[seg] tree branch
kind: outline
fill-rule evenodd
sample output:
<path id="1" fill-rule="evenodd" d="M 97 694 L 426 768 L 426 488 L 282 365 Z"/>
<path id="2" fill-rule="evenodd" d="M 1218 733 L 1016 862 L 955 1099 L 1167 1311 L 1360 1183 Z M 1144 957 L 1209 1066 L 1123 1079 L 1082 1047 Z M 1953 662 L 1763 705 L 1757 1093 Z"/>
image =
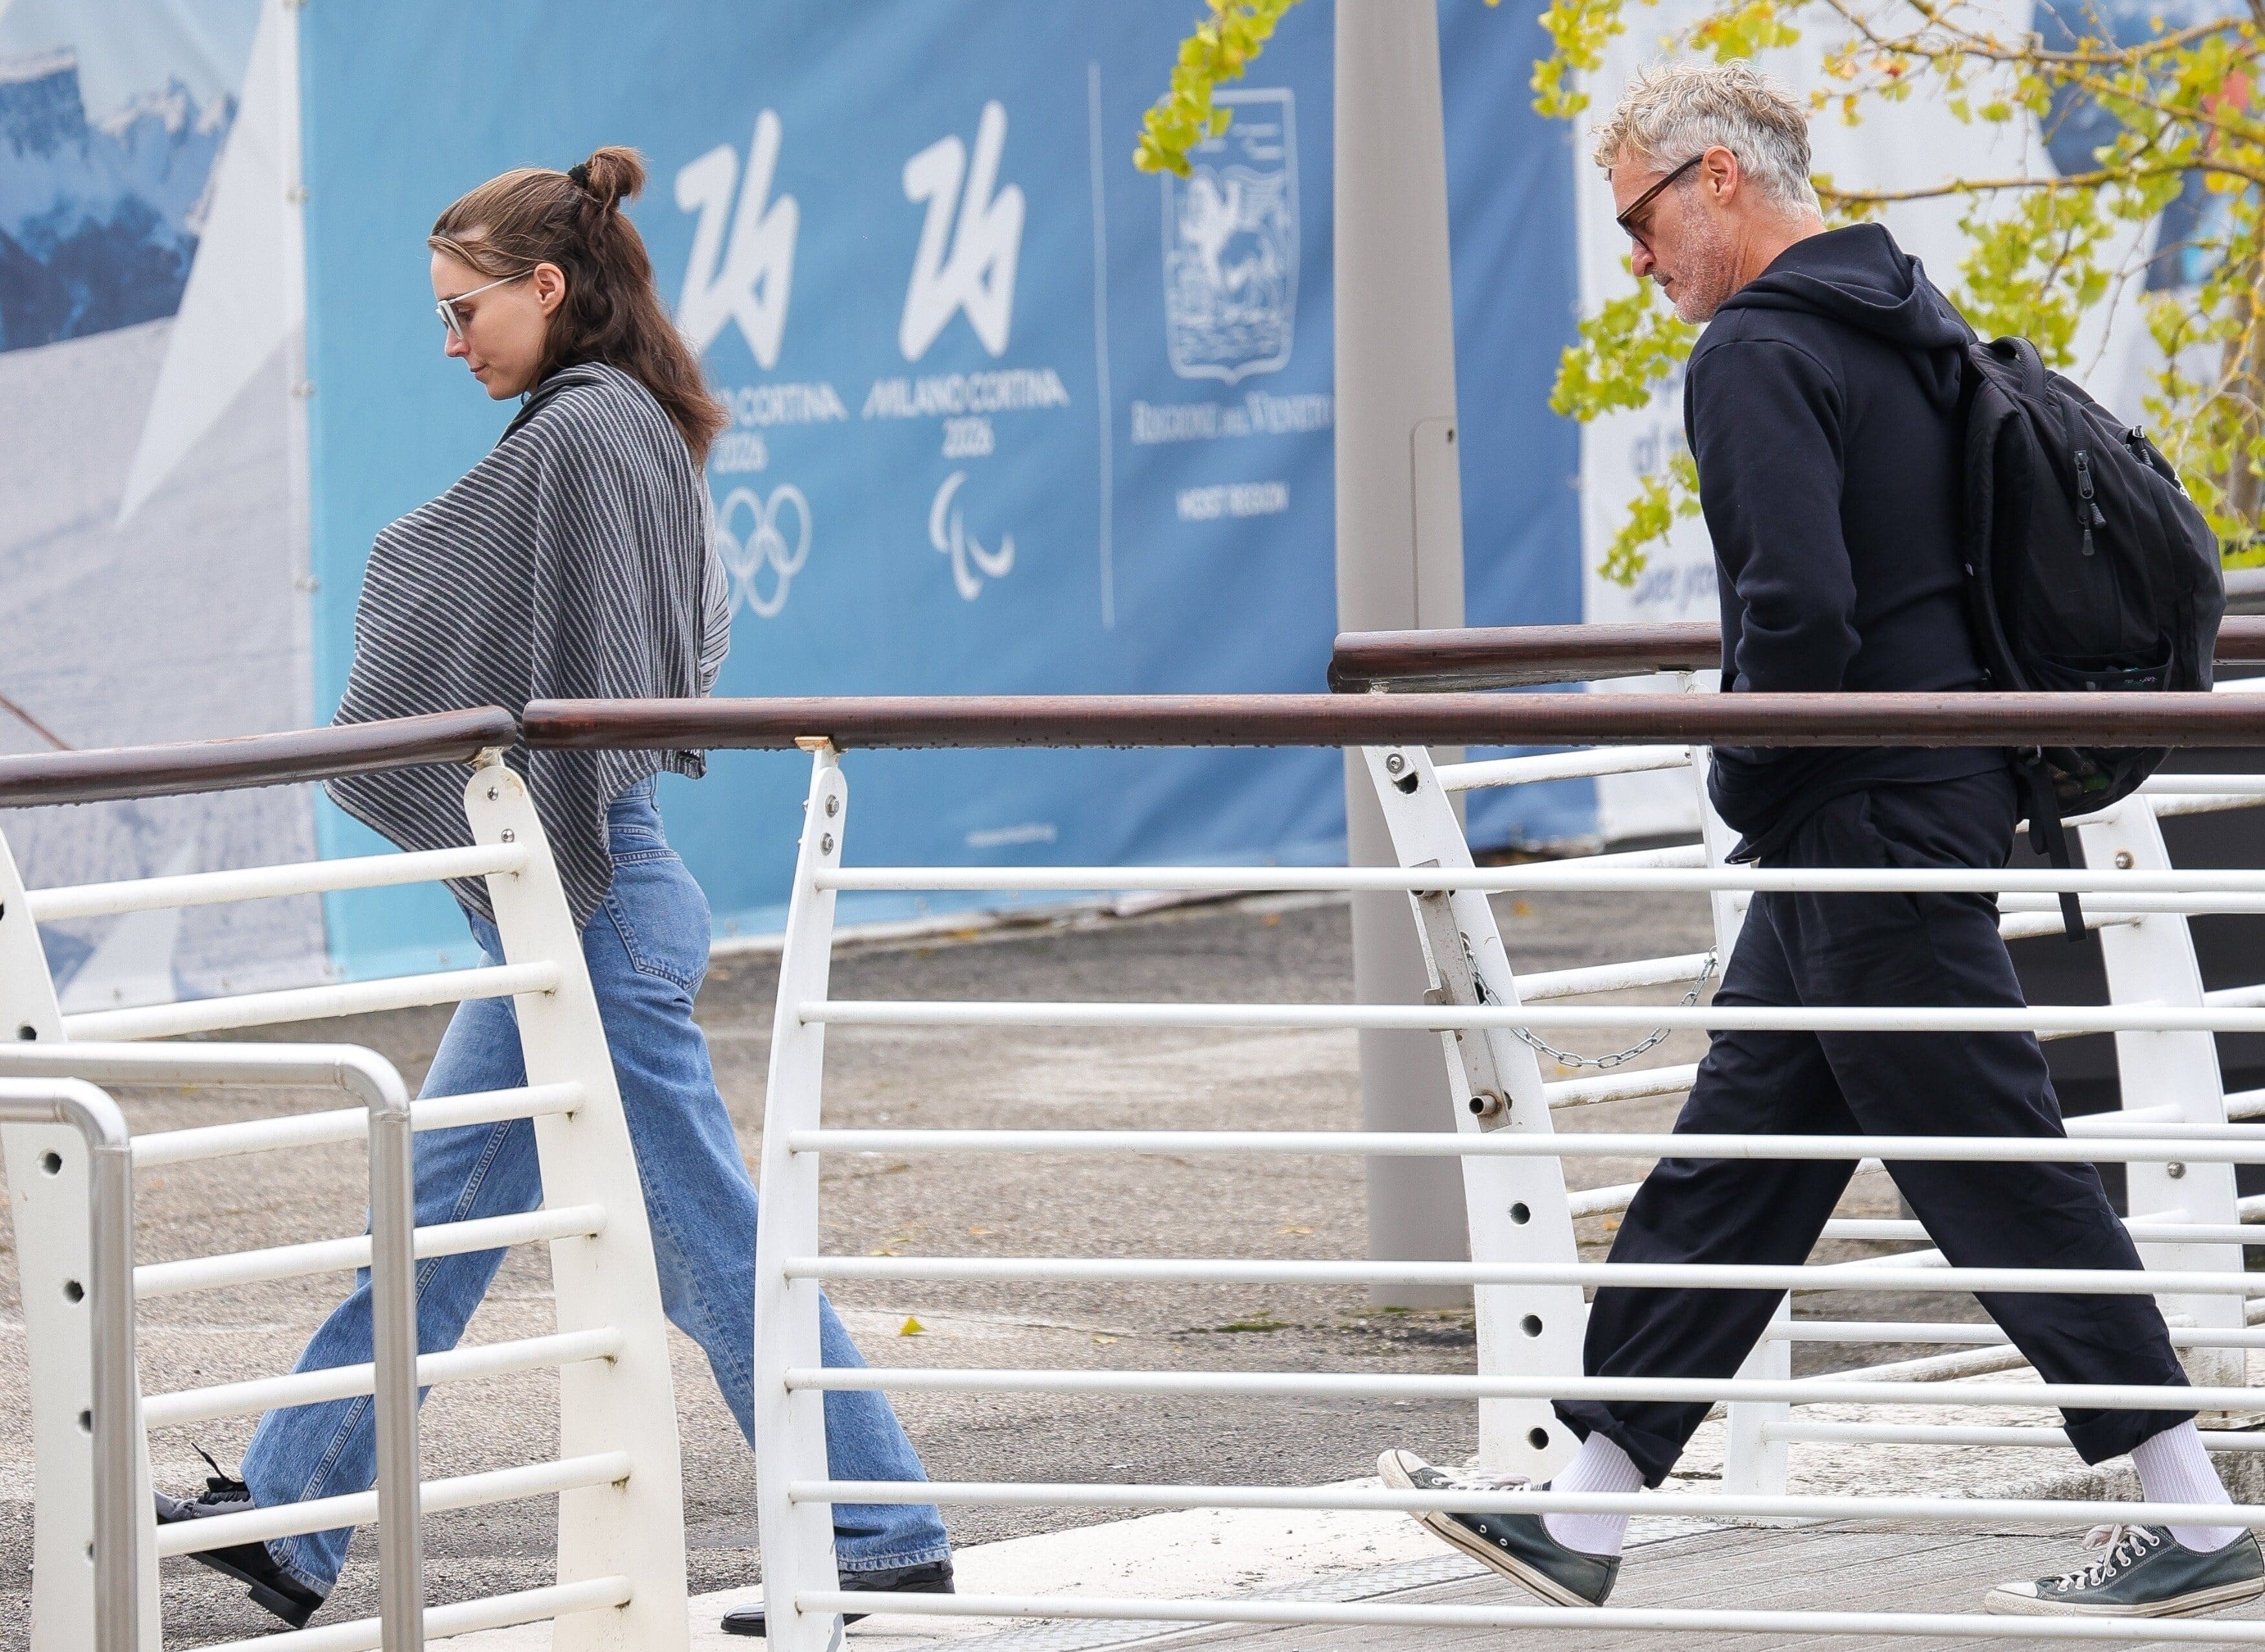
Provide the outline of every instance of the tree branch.
<path id="1" fill-rule="evenodd" d="M 2219 18 L 2176 30 L 2133 46 L 2057 50 L 2045 48 L 2034 33 L 2027 44 L 2013 47 L 1992 35 L 1979 33 L 1950 22 L 1920 0 L 1909 0 L 1928 25 L 1957 37 L 1958 45 L 1925 42 L 1916 32 L 1894 38 L 1883 34 L 1846 0 L 1824 1 L 1868 43 L 1883 52 L 1934 60 L 1980 57 L 1995 62 L 2067 66 L 2074 68 L 2136 67 L 2220 33 L 2243 26 L 2237 18 Z M 2265 11 L 2265 0 L 2248 0 L 2253 11 Z"/>
<path id="2" fill-rule="evenodd" d="M 2137 92 L 2102 83 L 2080 73 L 2053 69 L 2046 71 L 2067 84 L 2090 91 L 2097 98 L 2124 102 L 2150 110 L 2168 119 L 2211 130 L 2239 142 L 2250 144 L 2265 143 L 2265 127 L 2226 120 L 2196 108 L 2182 108 Z"/>
<path id="3" fill-rule="evenodd" d="M 2136 168 L 2096 170 L 2087 172 L 2047 177 L 2028 176 L 1980 179 L 1952 179 L 1939 185 L 1895 191 L 1843 190 L 1827 182 L 1816 185 L 1820 196 L 1839 202 L 1879 205 L 1941 198 L 1959 193 L 1979 193 L 2031 189 L 2094 188 L 2143 178 L 2180 175 L 2191 171 L 2233 176 L 2265 186 L 2265 170 L 2247 168 L 2218 159 L 2198 159 Z"/>

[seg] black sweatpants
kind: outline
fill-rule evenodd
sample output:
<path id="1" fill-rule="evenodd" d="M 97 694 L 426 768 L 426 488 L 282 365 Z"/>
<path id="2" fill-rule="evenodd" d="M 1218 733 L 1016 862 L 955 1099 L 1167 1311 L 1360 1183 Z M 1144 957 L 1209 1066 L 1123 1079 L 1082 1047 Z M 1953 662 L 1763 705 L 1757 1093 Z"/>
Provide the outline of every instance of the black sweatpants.
<path id="1" fill-rule="evenodd" d="M 2065 1133 L 2040 1046 L 2030 1033 L 1724 1031 L 1715 1035 L 1675 1128 L 1683 1132 L 2064 1137 Z M 2002 1007 L 2023 1002 L 1990 896 L 1979 893 L 1762 893 L 1755 897 L 1715 1001 L 1725 1005 Z M 1902 1162 L 1888 1168 L 1948 1262 L 1960 1267 L 2136 1269 L 2142 1264 L 2089 1164 Z M 1618 1263 L 1798 1264 L 1804 1262 L 1854 1169 L 1852 1161 L 1735 1161 L 1671 1158 L 1660 1161 L 1633 1199 L 1610 1254 Z M 1820 805 L 1767 859 L 1770 865 L 1798 867 L 2002 867 L 2018 815 L 2011 773 L 1850 793 Z M 1730 1377 L 1773 1317 L 1776 1292 L 1606 1288 L 1597 1292 L 1587 1328 L 1584 1369 L 1597 1376 Z M 1979 1300 L 2049 1383 L 2183 1384 L 2154 1299 L 2145 1296 L 1988 1293 Z M 1706 1413 L 1703 1403 L 1559 1401 L 1556 1413 L 1580 1437 L 1599 1430 L 1628 1453 L 1653 1487 L 1666 1475 Z M 2068 1410 L 2067 1434 L 2088 1463 L 2105 1459 L 2192 1415 L 2191 1411 Z"/>

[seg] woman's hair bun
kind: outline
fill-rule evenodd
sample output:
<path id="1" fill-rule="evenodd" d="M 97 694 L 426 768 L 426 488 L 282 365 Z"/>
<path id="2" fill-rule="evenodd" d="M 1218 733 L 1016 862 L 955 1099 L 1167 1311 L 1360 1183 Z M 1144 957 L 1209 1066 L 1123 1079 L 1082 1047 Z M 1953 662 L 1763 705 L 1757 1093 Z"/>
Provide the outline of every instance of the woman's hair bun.
<path id="1" fill-rule="evenodd" d="M 642 189 L 647 174 L 641 156 L 633 149 L 608 145 L 599 149 L 567 173 L 570 179 L 590 194 L 601 208 L 610 208 L 623 200 L 635 197 Z"/>

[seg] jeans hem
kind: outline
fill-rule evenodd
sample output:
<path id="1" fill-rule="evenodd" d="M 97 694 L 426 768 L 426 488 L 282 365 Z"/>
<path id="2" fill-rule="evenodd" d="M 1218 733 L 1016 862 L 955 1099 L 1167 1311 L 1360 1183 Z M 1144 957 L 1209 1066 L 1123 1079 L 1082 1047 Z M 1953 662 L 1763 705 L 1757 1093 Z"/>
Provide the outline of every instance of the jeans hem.
<path id="1" fill-rule="evenodd" d="M 310 1572 L 295 1558 L 295 1546 L 289 1538 L 268 1540 L 266 1546 L 270 1558 L 291 1580 L 303 1588 L 326 1597 L 335 1585 L 335 1578 L 324 1578 Z"/>
<path id="2" fill-rule="evenodd" d="M 843 1573 L 878 1571 L 931 1564 L 950 1559 L 950 1547 L 947 1541 L 929 1545 L 901 1554 L 860 1557 L 854 1559 L 837 1557 L 837 1569 Z"/>

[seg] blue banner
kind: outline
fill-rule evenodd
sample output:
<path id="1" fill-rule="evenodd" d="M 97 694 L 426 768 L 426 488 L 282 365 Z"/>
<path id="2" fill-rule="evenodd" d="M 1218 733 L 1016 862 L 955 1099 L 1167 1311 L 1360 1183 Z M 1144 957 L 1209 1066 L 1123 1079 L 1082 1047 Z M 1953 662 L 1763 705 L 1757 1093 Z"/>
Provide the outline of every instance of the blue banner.
<path id="1" fill-rule="evenodd" d="M 514 164 L 567 165 L 601 143 L 635 145 L 652 170 L 633 217 L 732 420 L 709 463 L 720 551 L 732 579 L 733 645 L 719 694 L 1319 690 L 1333 630 L 1330 5 L 1293 9 L 1186 180 L 1137 172 L 1132 139 L 1191 19 L 1187 0 L 1105 6 L 1012 0 L 754 7 L 703 0 L 630 9 L 584 0 L 314 7 L 302 18 L 318 712 L 343 689 L 360 569 L 375 530 L 448 485 L 491 445 L 506 417 L 441 352 L 423 237 L 453 197 Z M 1577 618 L 1577 439 L 1543 404 L 1575 299 L 1569 166 L 1563 132 L 1532 114 L 1526 84 L 1539 31 L 1511 11 L 1450 0 L 1443 5 L 1470 615 L 1475 623 Z M 1324 861 L 1342 855 L 1341 767 L 1334 752 L 860 753 L 850 761 L 849 854 L 864 862 Z M 663 786 L 671 835 L 710 892 L 720 934 L 777 927 L 805 779 L 800 756 L 724 753 L 703 782 Z M 415 964 L 465 945 L 446 898 L 336 897 L 332 951 L 351 974 Z M 1494 838 L 1562 836 L 1589 828 L 1586 787 L 1503 800 L 1480 824 Z M 325 808 L 325 852 L 366 848 L 367 833 Z M 915 915 L 918 901 L 874 897 L 844 919 Z"/>

